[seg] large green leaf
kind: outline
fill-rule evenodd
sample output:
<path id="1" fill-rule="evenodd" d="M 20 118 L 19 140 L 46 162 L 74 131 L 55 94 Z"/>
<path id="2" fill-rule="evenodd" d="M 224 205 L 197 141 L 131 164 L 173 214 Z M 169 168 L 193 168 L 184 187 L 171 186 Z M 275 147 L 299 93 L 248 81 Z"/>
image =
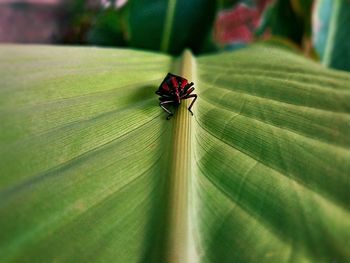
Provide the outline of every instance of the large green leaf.
<path id="1" fill-rule="evenodd" d="M 196 53 L 210 52 L 216 49 L 212 41 L 211 33 L 216 10 L 222 4 L 221 1 L 201 0 L 154 0 L 150 1 L 134 0 L 108 2 L 116 2 L 106 9 L 101 11 L 91 22 L 91 30 L 89 30 L 87 37 L 87 41 L 93 44 L 109 46 L 126 46 L 154 50 L 172 54 L 180 54 L 185 48 L 189 48 Z M 78 12 L 78 16 L 81 16 L 81 12 Z"/>
<path id="2" fill-rule="evenodd" d="M 350 178 L 350 75 L 326 69 L 291 52 L 258 44 L 238 52 L 194 58 L 188 53 L 178 61 L 164 55 L 119 49 L 75 48 L 39 46 L 1 46 L 0 51 L 0 234 L 0 257 L 2 262 L 274 262 L 348 262 L 350 255 Z M 194 80 L 198 97 L 192 118 L 183 104 L 172 120 L 167 121 L 154 93 L 162 79 L 169 70 Z"/>
<path id="3" fill-rule="evenodd" d="M 216 1 L 206 0 L 193 0 L 189 1 L 185 0 L 156 0 L 150 1 L 130 0 L 128 10 L 129 17 L 128 22 L 130 46 L 135 47 L 156 50 L 172 54 L 179 54 L 184 48 L 188 47 L 197 52 L 201 50 L 204 41 L 211 29 L 216 9 Z"/>

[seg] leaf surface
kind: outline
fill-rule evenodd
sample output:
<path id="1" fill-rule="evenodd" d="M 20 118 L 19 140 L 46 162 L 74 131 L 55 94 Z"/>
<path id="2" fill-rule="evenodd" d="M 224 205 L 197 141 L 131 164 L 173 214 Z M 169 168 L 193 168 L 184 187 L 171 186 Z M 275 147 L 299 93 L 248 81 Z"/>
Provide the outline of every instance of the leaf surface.
<path id="1" fill-rule="evenodd" d="M 5 262 L 87 262 L 176 262 L 167 245 L 171 243 L 174 216 L 187 213 L 189 227 L 184 238 L 191 262 L 346 262 L 350 257 L 349 173 L 350 169 L 350 74 L 325 69 L 289 51 L 258 44 L 238 52 L 192 58 L 189 66 L 166 55 L 121 49 L 75 48 L 39 46 L 10 46 L 0 47 L 0 124 L 0 258 Z M 165 120 L 166 115 L 159 107 L 154 92 L 168 71 L 180 73 L 194 80 L 198 97 L 192 118 L 183 106 L 171 121 Z M 185 203 L 177 214 L 174 210 L 180 199 L 172 197 L 174 174 L 186 162 L 192 166 L 185 168 L 188 174 Z M 177 132 L 187 128 L 191 124 L 190 135 L 174 144 Z M 175 150 L 180 154 L 180 166 L 174 165 Z"/>

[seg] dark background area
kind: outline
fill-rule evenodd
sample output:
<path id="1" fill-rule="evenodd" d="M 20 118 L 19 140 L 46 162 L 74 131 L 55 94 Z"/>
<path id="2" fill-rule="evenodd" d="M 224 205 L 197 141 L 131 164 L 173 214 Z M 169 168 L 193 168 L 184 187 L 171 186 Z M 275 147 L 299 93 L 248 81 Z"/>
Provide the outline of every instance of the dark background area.
<path id="1" fill-rule="evenodd" d="M 165 43 L 164 38 L 169 1 L 165 0 L 22 0 L 0 0 L 0 43 L 35 43 L 106 46 L 111 47 L 127 47 L 159 51 L 176 55 L 180 54 L 185 48 L 190 48 L 196 54 L 234 50 L 255 42 L 268 41 L 274 44 L 284 46 L 297 51 L 314 60 L 319 61 L 325 65 L 344 70 L 350 70 L 350 0 L 215 0 L 180 0 L 176 1 L 174 17 L 168 30 L 170 34 L 169 41 Z"/>

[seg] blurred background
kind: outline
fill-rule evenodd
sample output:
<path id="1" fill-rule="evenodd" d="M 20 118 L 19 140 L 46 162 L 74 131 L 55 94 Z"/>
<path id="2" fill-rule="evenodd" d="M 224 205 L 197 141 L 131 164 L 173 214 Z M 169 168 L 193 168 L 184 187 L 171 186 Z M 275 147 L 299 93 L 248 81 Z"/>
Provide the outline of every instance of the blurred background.
<path id="1" fill-rule="evenodd" d="M 263 41 L 295 50 L 314 60 L 333 68 L 350 71 L 350 0 L 212 0 L 179 0 L 175 2 L 166 0 L 0 0 L 0 43 L 34 43 L 101 46 L 116 47 L 129 47 L 160 51 L 166 53 L 177 55 L 185 48 L 191 48 L 194 53 L 199 54 L 239 49 L 253 42 Z M 168 37 L 163 36 L 168 33 Z"/>

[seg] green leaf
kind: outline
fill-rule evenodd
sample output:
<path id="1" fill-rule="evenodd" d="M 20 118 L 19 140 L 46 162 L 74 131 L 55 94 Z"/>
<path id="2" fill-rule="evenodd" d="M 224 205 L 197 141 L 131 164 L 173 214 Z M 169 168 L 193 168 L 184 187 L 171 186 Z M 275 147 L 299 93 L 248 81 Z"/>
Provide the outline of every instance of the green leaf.
<path id="1" fill-rule="evenodd" d="M 321 58 L 323 64 L 330 67 L 338 69 L 350 71 L 350 29 L 349 25 L 350 13 L 350 5 L 349 1 L 343 0 L 337 0 L 333 1 L 329 0 L 320 0 L 315 3 L 314 18 L 315 16 L 313 27 L 314 41 L 314 45 Z"/>
<path id="2" fill-rule="evenodd" d="M 263 13 L 260 25 L 256 33 L 257 36 L 262 36 L 272 34 L 272 41 L 276 43 L 276 39 L 280 44 L 287 44 L 287 46 L 295 46 L 292 48 L 297 48 L 303 51 L 304 55 L 319 61 L 319 57 L 313 48 L 311 37 L 311 12 L 314 0 L 289 0 L 287 1 L 266 1 L 270 3 Z"/>
<path id="3" fill-rule="evenodd" d="M 139 0 L 131 0 L 129 4 L 129 26 L 130 46 L 135 47 L 161 51 L 166 53 L 175 54 L 179 54 L 187 47 L 191 48 L 195 53 L 202 49 L 202 44 L 210 31 L 214 17 L 216 8 L 216 2 L 208 0 L 194 0 L 190 1 L 184 0 L 172 0 L 168 1 L 162 0 L 156 0 L 151 3 Z"/>
<path id="4" fill-rule="evenodd" d="M 11 45 L 0 47 L 0 124 L 0 257 L 3 262 L 119 262 L 347 262 L 350 257 L 350 182 L 349 178 L 350 164 L 350 74 L 326 69 L 289 51 L 266 45 L 257 45 L 235 52 L 194 58 L 188 51 L 179 60 L 160 54 L 122 49 L 111 49 Z M 168 71 L 180 74 L 195 82 L 198 99 L 195 104 L 193 118 L 187 110 L 188 101 L 180 106 L 173 119 L 167 121 L 154 92 Z"/>
<path id="5" fill-rule="evenodd" d="M 262 35 L 266 32 L 270 33 L 275 36 L 283 37 L 293 41 L 294 42 L 300 44 L 302 40 L 304 32 L 304 23 L 303 18 L 296 13 L 293 9 L 292 1 L 276 1 L 266 8 L 262 17 L 262 21 L 260 27 L 257 31 L 257 35 Z"/>
<path id="6" fill-rule="evenodd" d="M 111 46 L 125 46 L 125 38 L 126 38 L 123 26 L 125 13 L 124 9 L 120 10 L 116 10 L 113 8 L 108 8 L 108 9 L 101 11 L 96 17 L 93 25 L 89 32 L 87 37 L 90 44 L 98 45 Z"/>

